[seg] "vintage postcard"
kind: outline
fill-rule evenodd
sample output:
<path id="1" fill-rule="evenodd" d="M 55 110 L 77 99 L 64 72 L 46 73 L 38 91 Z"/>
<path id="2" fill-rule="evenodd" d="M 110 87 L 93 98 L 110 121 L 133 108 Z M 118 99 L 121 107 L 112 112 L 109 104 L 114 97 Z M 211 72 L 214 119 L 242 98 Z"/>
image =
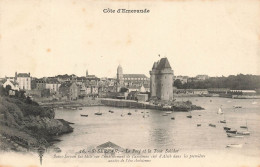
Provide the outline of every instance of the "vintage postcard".
<path id="1" fill-rule="evenodd" d="M 220 167 L 259 167 L 260 163 L 260 6 L 260 0 L 108 0 L 0 0 L 0 167 L 41 167 L 126 166 L 137 166 Z"/>

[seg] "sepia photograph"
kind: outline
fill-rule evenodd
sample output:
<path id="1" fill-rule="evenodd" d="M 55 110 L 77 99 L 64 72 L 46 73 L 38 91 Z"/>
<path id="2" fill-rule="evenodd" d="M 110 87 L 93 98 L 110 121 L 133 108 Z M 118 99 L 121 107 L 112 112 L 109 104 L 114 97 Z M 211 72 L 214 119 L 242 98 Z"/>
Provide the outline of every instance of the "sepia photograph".
<path id="1" fill-rule="evenodd" d="M 0 0 L 0 167 L 58 167 L 109 166 L 113 167 L 139 166 L 220 167 L 260 167 L 260 0 L 108 0 L 62 0 Z"/>

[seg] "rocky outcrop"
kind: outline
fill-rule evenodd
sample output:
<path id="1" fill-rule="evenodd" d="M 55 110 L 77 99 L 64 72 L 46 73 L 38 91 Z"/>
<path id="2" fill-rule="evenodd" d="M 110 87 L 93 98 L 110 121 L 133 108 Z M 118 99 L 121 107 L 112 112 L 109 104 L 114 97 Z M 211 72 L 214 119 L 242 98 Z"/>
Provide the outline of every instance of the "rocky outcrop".
<path id="1" fill-rule="evenodd" d="M 199 110 L 203 110 L 205 109 L 199 106 L 193 105 L 191 101 L 175 101 L 172 106 L 173 110 L 176 111 L 184 111 Z"/>
<path id="2" fill-rule="evenodd" d="M 47 146 L 51 145 L 47 141 L 51 141 L 54 136 L 60 135 L 65 133 L 69 133 L 73 131 L 73 129 L 67 121 L 54 119 L 55 114 L 53 110 L 49 108 L 40 107 L 37 103 L 29 104 L 23 101 L 23 99 L 18 99 L 6 97 L 0 97 L 0 127 L 1 125 L 0 132 L 0 136 L 3 140 L 2 142 L 10 144 L 9 140 L 15 142 L 14 146 L 18 145 L 21 147 L 29 148 L 30 147 L 36 147 L 40 144 Z"/>

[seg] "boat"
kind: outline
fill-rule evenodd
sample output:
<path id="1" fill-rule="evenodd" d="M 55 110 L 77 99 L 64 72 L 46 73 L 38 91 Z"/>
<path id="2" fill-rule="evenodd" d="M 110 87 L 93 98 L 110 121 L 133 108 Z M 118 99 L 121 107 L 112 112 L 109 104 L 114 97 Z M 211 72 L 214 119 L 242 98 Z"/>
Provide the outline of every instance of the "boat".
<path id="1" fill-rule="evenodd" d="M 136 108 L 135 112 L 139 111 L 137 110 Z"/>
<path id="2" fill-rule="evenodd" d="M 235 134 L 228 133 L 227 136 L 230 137 L 239 138 L 243 138 L 244 136 L 243 135 Z"/>
<path id="3" fill-rule="evenodd" d="M 209 126 L 214 127 L 216 127 L 216 125 L 210 123 Z"/>
<path id="4" fill-rule="evenodd" d="M 202 115 L 197 115 L 200 116 Z"/>
<path id="5" fill-rule="evenodd" d="M 175 120 L 175 118 L 173 117 L 171 117 L 171 120 Z"/>
<path id="6" fill-rule="evenodd" d="M 166 114 L 161 115 L 164 116 L 168 116 L 168 114 L 164 113 Z"/>
<path id="7" fill-rule="evenodd" d="M 168 114 L 171 114 L 173 112 L 169 111 L 164 113 Z"/>
<path id="8" fill-rule="evenodd" d="M 81 106 L 80 108 L 77 109 L 82 110 Z"/>
<path id="9" fill-rule="evenodd" d="M 88 115 L 81 114 L 82 117 L 88 117 Z"/>
<path id="10" fill-rule="evenodd" d="M 226 123 L 226 120 L 221 120 L 220 123 Z"/>
<path id="11" fill-rule="evenodd" d="M 226 130 L 230 130 L 232 128 L 227 127 L 223 127 L 225 131 Z"/>
<path id="12" fill-rule="evenodd" d="M 246 120 L 246 125 L 240 126 L 240 128 L 247 129 L 247 131 L 241 131 L 243 132 L 239 131 L 241 132 L 236 132 L 243 135 L 250 135 L 250 132 L 248 130 L 247 122 Z"/>
<path id="13" fill-rule="evenodd" d="M 201 125 L 202 124 L 197 124 L 197 127 L 200 127 Z"/>
<path id="14" fill-rule="evenodd" d="M 188 118 L 192 118 L 191 111 L 190 113 L 189 111 L 190 115 L 186 116 Z"/>
<path id="15" fill-rule="evenodd" d="M 128 115 L 132 115 L 131 112 L 128 112 Z"/>
<path id="16" fill-rule="evenodd" d="M 78 108 L 73 107 L 70 109 L 75 110 Z"/>
<path id="17" fill-rule="evenodd" d="M 248 131 L 238 131 L 237 134 L 244 135 L 250 135 L 250 132 Z"/>
<path id="18" fill-rule="evenodd" d="M 232 148 L 240 148 L 244 145 L 240 144 L 229 144 L 225 147 Z"/>
<path id="19" fill-rule="evenodd" d="M 242 108 L 242 106 L 232 106 L 235 108 Z"/>
<path id="20" fill-rule="evenodd" d="M 217 114 L 223 114 L 222 107 L 219 107 Z"/>
<path id="21" fill-rule="evenodd" d="M 94 114 L 96 115 L 102 115 L 102 113 L 101 112 L 97 112 L 97 113 Z"/>
<path id="22" fill-rule="evenodd" d="M 114 113 L 114 111 L 110 110 L 109 111 L 110 113 Z"/>
<path id="23" fill-rule="evenodd" d="M 228 130 L 227 129 L 226 133 L 231 133 L 236 134 L 237 132 L 237 130 L 230 130 L 232 129 Z"/>
<path id="24" fill-rule="evenodd" d="M 247 126 L 240 126 L 240 128 L 248 129 L 247 128 Z"/>

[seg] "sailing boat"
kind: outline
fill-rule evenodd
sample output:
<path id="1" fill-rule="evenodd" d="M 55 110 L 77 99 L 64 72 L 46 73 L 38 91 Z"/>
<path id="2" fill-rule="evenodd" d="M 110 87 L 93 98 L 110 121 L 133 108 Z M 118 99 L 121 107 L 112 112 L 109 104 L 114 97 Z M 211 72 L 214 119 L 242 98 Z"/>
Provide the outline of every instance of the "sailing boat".
<path id="1" fill-rule="evenodd" d="M 223 114 L 222 107 L 219 107 L 217 114 Z"/>
<path id="2" fill-rule="evenodd" d="M 140 112 L 143 113 L 143 118 L 149 117 L 149 115 L 147 115 L 146 116 L 145 111 Z M 144 105 L 142 103 L 142 107 L 144 111 Z M 147 113 L 148 113 L 148 112 L 147 111 Z"/>
<path id="3" fill-rule="evenodd" d="M 121 117 L 124 117 L 123 110 L 122 111 Z M 120 106 L 121 108 L 121 105 Z"/>
<path id="4" fill-rule="evenodd" d="M 101 111 L 100 113 L 100 108 L 99 106 L 99 110 L 96 114 L 95 112 L 95 115 L 102 115 Z"/>
<path id="5" fill-rule="evenodd" d="M 250 131 L 249 133 L 247 125 L 247 120 L 246 122 L 246 126 L 240 126 L 240 128 L 244 128 L 247 129 L 247 131 L 241 131 L 237 132 L 237 134 L 244 135 L 250 135 Z"/>
<path id="6" fill-rule="evenodd" d="M 223 114 L 224 116 L 224 120 L 220 120 L 220 123 L 226 123 L 225 116 L 224 112 Z"/>
<path id="7" fill-rule="evenodd" d="M 192 118 L 191 111 L 189 111 L 190 115 L 186 116 L 188 118 Z"/>

